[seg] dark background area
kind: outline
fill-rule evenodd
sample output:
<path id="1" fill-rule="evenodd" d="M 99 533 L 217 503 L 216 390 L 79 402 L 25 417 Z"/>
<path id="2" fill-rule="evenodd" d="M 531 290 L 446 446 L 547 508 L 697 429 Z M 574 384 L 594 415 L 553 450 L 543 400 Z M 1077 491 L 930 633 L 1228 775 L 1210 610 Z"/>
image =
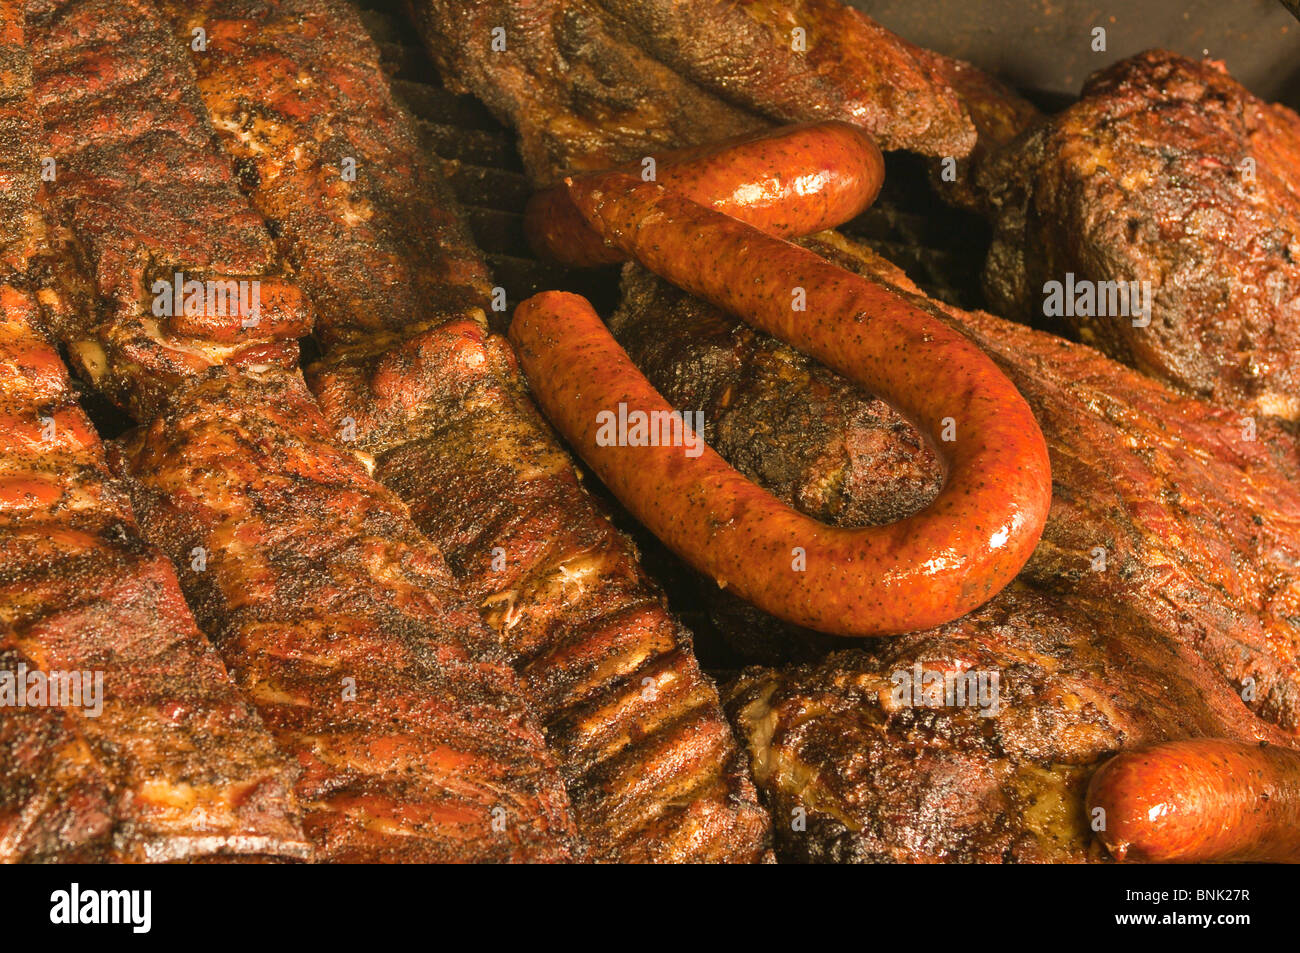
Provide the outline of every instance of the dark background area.
<path id="1" fill-rule="evenodd" d="M 1163 47 L 1193 58 L 1207 55 L 1225 61 L 1230 72 L 1257 95 L 1300 109 L 1300 22 L 1277 0 L 1130 0 L 1101 4 L 1084 0 L 846 0 L 909 41 L 969 61 L 1024 90 L 1076 97 L 1083 81 L 1091 72 L 1150 47 Z M 1098 26 L 1106 28 L 1107 51 L 1092 51 L 1092 29 Z"/>

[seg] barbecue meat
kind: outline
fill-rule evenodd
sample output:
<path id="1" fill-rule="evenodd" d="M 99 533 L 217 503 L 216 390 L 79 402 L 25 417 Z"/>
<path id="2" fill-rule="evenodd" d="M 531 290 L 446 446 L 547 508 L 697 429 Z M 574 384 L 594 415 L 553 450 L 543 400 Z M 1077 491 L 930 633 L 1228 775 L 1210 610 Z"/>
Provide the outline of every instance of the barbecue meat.
<path id="1" fill-rule="evenodd" d="M 0 2 L 0 676 L 10 683 L 0 689 L 0 861 L 176 860 L 226 852 L 300 858 L 306 851 L 291 793 L 293 776 L 251 706 L 242 699 L 185 606 L 172 566 L 141 538 L 124 492 L 110 477 L 98 437 L 77 404 L 60 358 L 41 330 L 48 318 L 64 314 L 73 302 L 47 265 L 54 243 L 38 202 L 41 134 L 33 106 L 31 65 L 25 48 L 22 4 Z M 76 673 L 67 690 L 53 686 Z M 46 707 L 18 707 L 21 700 Z"/>
<path id="2" fill-rule="evenodd" d="M 126 444 L 120 465 L 137 480 L 134 498 L 142 521 L 176 560 L 192 560 L 196 549 L 206 552 L 205 570 L 185 573 L 186 591 L 201 623 L 230 659 L 236 680 L 255 702 L 274 735 L 304 769 L 297 790 L 318 859 L 334 861 L 564 860 L 571 856 L 566 800 L 508 666 L 474 660 L 489 647 L 471 640 L 490 638 L 471 608 L 460 607 L 439 553 L 415 529 L 403 504 L 372 481 L 356 456 L 333 445 L 332 434 L 299 377 L 278 374 L 261 379 L 223 368 L 179 390 L 161 413 Z"/>
<path id="3" fill-rule="evenodd" d="M 893 408 L 777 340 L 692 297 L 636 265 L 624 269 L 621 307 L 609 318 L 609 328 L 644 373 L 676 407 L 703 411 L 706 440 L 729 461 L 773 493 L 815 518 L 840 525 L 879 525 L 900 520 L 939 493 L 938 461 L 919 435 Z M 773 431 L 773 439 L 763 439 L 763 431 Z"/>
<path id="4" fill-rule="evenodd" d="M 769 801 L 779 855 L 786 862 L 1076 862 L 1103 859 L 1092 840 L 1083 797 L 1093 768 L 1121 746 L 1188 736 L 1278 740 L 1278 732 L 1249 715 L 1229 686 L 1192 652 L 1118 607 L 1012 587 L 974 613 L 939 629 L 877 642 L 786 669 L 748 668 L 728 688 L 728 708 L 748 746 L 757 782 Z M 921 672 L 997 676 L 997 692 L 968 690 L 968 704 L 928 704 L 897 691 L 903 677 L 913 678 L 919 665 Z"/>
<path id="5" fill-rule="evenodd" d="M 1085 305 L 1062 319 L 1069 329 L 1118 360 L 1196 393 L 1259 414 L 1300 421 L 1300 115 L 1256 99 L 1213 61 L 1196 63 L 1167 52 L 1150 51 L 1119 63 L 1089 78 L 1079 101 L 999 157 L 980 176 L 999 207 L 996 241 L 989 258 L 986 285 L 1000 312 L 1042 324 L 1046 283 L 1073 275 L 1077 282 L 1149 282 L 1153 300 L 1149 327 Z"/>
<path id="6" fill-rule="evenodd" d="M 375 476 L 408 502 L 418 526 L 440 545 L 461 589 L 470 596 L 527 685 L 560 762 L 580 828 L 596 858 L 611 860 L 753 860 L 764 856 L 768 826 L 711 684 L 693 658 L 690 636 L 666 609 L 662 595 L 638 564 L 636 552 L 581 489 L 570 461 L 532 408 L 508 344 L 485 329 L 491 280 L 451 206 L 440 172 L 421 152 L 410 117 L 394 103 L 373 45 L 348 7 L 324 0 L 272 3 L 214 1 L 166 6 L 181 36 L 203 23 L 211 40 L 206 52 L 195 56 L 203 97 L 255 205 L 269 219 L 311 298 L 326 356 L 309 370 L 309 380 L 331 422 L 354 429 L 358 446 L 375 457 Z M 355 159 L 355 179 L 341 176 L 342 157 Z"/>
<path id="7" fill-rule="evenodd" d="M 447 85 L 457 92 L 473 92 L 503 121 L 517 128 L 524 165 L 535 184 L 550 184 L 566 171 L 605 169 L 673 146 L 702 143 L 764 126 L 763 118 L 733 105 L 673 71 L 619 35 L 607 14 L 592 0 L 491 0 L 469 3 L 446 0 L 415 0 L 408 8 Z"/>
<path id="8" fill-rule="evenodd" d="M 776 121 L 788 123 L 839 118 L 867 129 L 884 149 L 904 149 L 934 156 L 966 156 L 974 146 L 976 133 L 955 91 L 934 73 L 919 50 L 839 0 L 789 0 L 758 2 L 739 0 L 596 0 L 641 48 L 719 96 Z"/>
<path id="9" fill-rule="evenodd" d="M 109 778 L 78 729 L 77 716 L 60 708 L 43 707 L 8 710 L 0 719 L 0 862 L 60 862 L 91 863 L 105 860 L 112 833 L 113 815 Z M 10 637 L 0 638 L 0 672 L 34 671 L 40 668 L 15 648 Z"/>
<path id="10" fill-rule="evenodd" d="M 705 440 L 729 462 L 778 497 L 821 521 L 844 526 L 879 525 L 895 522 L 934 498 L 942 486 L 936 458 L 917 432 L 889 405 L 773 338 L 701 302 L 636 265 L 623 270 L 622 304 L 609 320 L 610 329 L 641 370 L 676 408 L 702 411 Z M 735 648 L 754 661 L 776 662 L 817 657 L 844 643 L 832 637 L 780 623 L 702 575 L 698 577 L 698 594 L 713 621 Z"/>
<path id="11" fill-rule="evenodd" d="M 140 414 L 144 426 L 118 455 L 117 468 L 128 473 L 142 526 L 181 567 L 186 596 L 282 749 L 304 769 L 296 787 L 317 860 L 561 860 L 579 855 L 560 780 L 509 666 L 491 658 L 490 636 L 473 611 L 462 607 L 440 553 L 415 528 L 401 502 L 368 477 L 363 460 L 339 446 L 296 370 L 297 338 L 311 323 L 304 297 L 285 272 L 264 222 L 241 194 L 204 112 L 187 55 L 147 4 L 53 0 L 41 3 L 32 18 L 37 99 L 59 167 L 53 205 L 69 223 L 85 254 L 100 306 L 94 323 L 67 331 L 83 370 L 102 391 Z M 157 279 L 177 272 L 196 278 L 263 282 L 262 314 L 203 306 L 158 317 L 149 305 Z"/>
<path id="12" fill-rule="evenodd" d="M 1300 689 L 1294 668 L 1300 582 L 1296 552 L 1300 544 L 1300 449 L 1294 436 L 1269 421 L 1245 422 L 1232 410 L 1185 396 L 1105 359 L 1093 350 L 977 312 L 964 312 L 918 296 L 916 301 L 976 340 L 1001 366 L 1033 407 L 1053 455 L 1054 509 L 1042 542 L 1022 575 L 1049 591 L 1124 600 L 1157 629 L 1180 632 L 1236 686 L 1255 678 L 1254 708 L 1260 715 L 1290 730 L 1300 729 Z M 772 487 L 794 505 L 844 523 L 895 518 L 926 503 L 938 485 L 917 474 L 930 466 L 928 455 L 895 417 L 861 433 L 862 405 L 821 401 L 822 426 L 805 437 L 800 417 L 766 416 L 747 430 L 751 451 L 734 462 L 762 482 L 766 474 L 748 462 L 762 457 L 764 446 L 813 445 L 800 452 L 817 461 L 820 446 L 842 467 L 812 466 L 797 480 Z M 664 303 L 686 296 L 655 278 L 653 295 L 637 294 L 637 268 L 629 265 L 625 307 L 610 323 L 622 343 L 671 402 L 706 391 L 698 345 L 678 331 L 686 321 L 663 323 Z M 832 260 L 912 294 L 916 289 L 896 268 L 858 244 L 828 231 L 808 242 Z M 741 369 L 731 380 L 727 402 L 706 432 L 725 432 L 753 394 L 771 402 L 772 377 L 747 377 L 752 359 L 741 350 Z M 808 377 L 808 360 L 777 341 L 760 339 L 793 368 L 783 389 L 787 408 L 803 401 L 818 407 L 816 391 L 799 391 Z M 871 460 L 895 461 L 899 480 L 858 481 L 854 456 L 869 438 Z M 834 494 L 846 481 L 856 495 L 880 489 L 882 500 L 844 505 Z M 689 301 L 707 320 L 729 322 L 742 342 L 751 332 L 707 306 Z M 1105 571 L 1093 571 L 1095 546 L 1106 549 Z M 642 360 L 653 346 L 661 355 L 657 364 Z M 769 394 L 753 388 L 751 378 L 767 386 Z M 778 461 L 792 451 L 773 450 Z"/>
<path id="13" fill-rule="evenodd" d="M 999 141 L 1034 117 L 1032 106 L 966 64 L 918 49 L 837 0 L 791 0 L 781 3 L 716 0 L 489 0 L 470 4 L 440 0 L 410 0 L 408 8 L 448 86 L 475 94 L 519 133 L 525 167 L 537 185 L 550 184 L 564 172 L 606 169 L 669 148 L 713 141 L 771 123 L 837 118 L 864 126 L 886 149 L 905 149 L 936 157 L 965 158 L 985 132 Z M 806 50 L 795 50 L 795 28 L 805 30 Z M 503 27 L 505 49 L 493 49 L 494 34 Z"/>
<path id="14" fill-rule="evenodd" d="M 4 283 L 0 287 L 0 629 L 0 676 L 13 681 L 0 695 L 0 860 L 174 860 L 227 852 L 301 858 L 308 846 L 297 826 L 292 774 L 250 705 L 238 695 L 218 657 L 193 622 L 169 561 L 140 538 L 126 496 L 110 477 L 98 438 L 74 399 L 57 353 L 39 332 L 35 297 Z M 75 673 L 74 692 L 59 692 L 72 706 L 61 709 L 52 692 L 35 697 L 53 708 L 17 708 L 13 688 L 31 698 L 33 673 L 42 686 Z"/>
<path id="15" fill-rule="evenodd" d="M 36 75 L 36 101 L 44 120 L 50 156 L 57 161 L 51 192 L 55 215 L 83 245 L 99 297 L 99 305 L 80 314 L 80 325 L 62 328 L 74 364 L 88 380 L 142 420 L 182 378 L 222 362 L 258 368 L 296 366 L 298 338 L 309 325 L 284 277 L 262 220 L 238 198 L 228 164 L 212 150 L 212 129 L 204 120 L 185 55 L 147 26 L 154 15 L 140 4 L 74 3 L 37 0 L 27 6 Z M 266 306 L 255 325 L 243 327 L 244 315 L 230 315 L 225 334 L 205 333 L 197 317 L 174 305 L 175 316 L 158 315 L 156 282 L 174 282 L 177 271 L 187 280 L 263 282 Z"/>
<path id="16" fill-rule="evenodd" d="M 1179 393 L 1081 346 L 978 312 L 963 312 L 917 296 L 912 299 L 961 329 L 989 352 L 1033 406 L 1049 444 L 1054 476 L 1053 508 L 1042 542 L 1016 584 L 976 613 L 942 628 L 827 656 L 829 641 L 766 623 L 766 656 L 788 645 L 810 662 L 787 670 L 748 670 L 728 691 L 728 706 L 748 746 L 756 778 L 771 807 L 780 856 L 792 859 L 1083 859 L 1088 855 L 1081 796 L 1092 766 L 1117 747 L 1163 738 L 1217 735 L 1292 743 L 1300 729 L 1300 453 L 1294 436 L 1266 420 L 1245 428 L 1238 413 Z M 628 265 L 623 306 L 611 322 L 617 337 L 665 396 L 680 407 L 705 409 L 708 434 L 740 469 L 798 508 L 840 524 L 891 520 L 924 504 L 935 490 L 931 459 L 906 426 L 865 393 L 834 392 L 833 381 L 801 355 Z M 967 707 L 890 707 L 893 675 L 920 663 L 925 670 L 998 672 L 1006 707 L 990 719 Z M 895 267 L 832 232 L 809 241 L 818 252 L 910 295 L 917 291 Z M 740 645 L 753 644 L 760 619 L 751 609 Z M 792 829 L 794 808 L 806 810 L 806 830 Z M 865 477 L 874 462 L 894 471 Z M 723 624 L 739 613 L 723 605 Z M 774 412 L 745 410 L 753 402 Z"/>
<path id="17" fill-rule="evenodd" d="M 992 197 L 989 190 L 1000 188 L 997 179 L 985 180 L 981 178 L 981 169 L 1004 147 L 1043 119 L 1036 107 L 999 80 L 963 61 L 918 48 L 913 53 L 931 72 L 954 90 L 966 108 L 977 133 L 976 145 L 969 155 L 953 164 L 945 157 L 930 159 L 931 184 L 941 199 L 951 205 L 991 216 Z"/>
<path id="18" fill-rule="evenodd" d="M 292 795 L 293 775 L 251 706 L 238 695 L 218 657 L 194 623 L 168 560 L 140 538 L 126 496 L 108 473 L 98 438 L 74 400 L 58 355 L 36 330 L 37 310 L 32 300 L 8 285 L 0 286 L 0 441 L 0 656 L 0 672 L 17 679 L 22 672 L 78 678 L 80 705 L 37 713 L 14 711 L 11 697 L 0 712 L 0 859 L 83 860 L 91 846 L 119 860 L 176 860 L 208 854 L 239 853 L 300 857 L 307 853 Z"/>

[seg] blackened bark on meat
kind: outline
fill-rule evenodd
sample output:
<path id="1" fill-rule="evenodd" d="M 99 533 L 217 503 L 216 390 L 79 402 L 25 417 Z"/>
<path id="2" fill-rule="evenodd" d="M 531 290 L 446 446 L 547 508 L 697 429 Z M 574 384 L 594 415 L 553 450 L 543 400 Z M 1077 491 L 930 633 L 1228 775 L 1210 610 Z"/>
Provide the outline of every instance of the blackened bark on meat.
<path id="1" fill-rule="evenodd" d="M 1032 323 L 1061 325 L 1121 362 L 1218 402 L 1291 421 L 1300 420 L 1300 118 L 1288 108 L 1259 101 L 1212 61 L 1197 63 L 1166 52 L 1151 51 L 1118 63 L 1090 78 L 1079 101 L 990 162 L 979 177 L 998 209 L 996 237 L 985 272 L 989 297 L 1000 312 Z M 1045 318 L 1047 282 L 1065 282 L 1068 273 L 1078 282 L 1147 282 L 1152 293 L 1148 326 L 1108 308 L 1072 308 L 1063 318 Z"/>
<path id="2" fill-rule="evenodd" d="M 971 183 L 970 173 L 994 147 L 1011 139 L 1038 116 L 1035 109 L 1011 90 L 967 64 L 913 46 L 837 0 L 793 0 L 783 3 L 739 3 L 732 0 L 499 0 L 470 4 L 433 0 L 409 0 L 408 9 L 449 87 L 476 95 L 519 133 L 525 165 L 536 185 L 548 185 L 566 171 L 606 169 L 671 148 L 709 142 L 772 123 L 840 119 L 864 127 L 885 147 L 961 161 L 957 182 L 937 177 L 943 196 L 956 204 L 981 208 L 984 200 Z"/>
<path id="3" fill-rule="evenodd" d="M 264 221 L 239 191 L 201 101 L 185 50 L 147 4 L 65 0 L 41 4 L 32 26 L 38 95 L 53 152 L 63 170 L 54 183 L 55 206 L 67 218 L 88 259 L 100 305 L 97 323 L 69 334 L 84 371 L 102 390 L 143 416 L 146 424 L 118 455 L 147 534 L 184 568 L 181 583 L 239 683 L 265 718 L 281 750 L 304 768 L 296 787 L 316 859 L 333 861 L 564 860 L 579 854 L 562 784 L 512 671 L 492 658 L 491 637 L 472 610 L 463 609 L 438 549 L 417 532 L 402 502 L 370 479 L 359 456 L 340 448 L 296 369 L 298 337 L 311 320 L 302 295 L 284 272 Z M 149 295 L 156 269 L 197 277 L 263 278 L 284 306 L 251 327 L 205 333 L 150 314 Z"/>
<path id="4" fill-rule="evenodd" d="M 1033 407 L 1049 444 L 1054 478 L 1053 507 L 1042 542 L 1016 584 L 980 611 L 948 626 L 787 670 L 750 670 L 727 693 L 773 817 L 782 857 L 810 859 L 1083 859 L 1087 854 L 1081 795 L 1092 765 L 1112 750 L 1147 739 L 1220 735 L 1293 744 L 1300 729 L 1300 489 L 1300 450 L 1293 435 L 1264 421 L 1249 431 L 1235 412 L 1185 396 L 1085 348 L 979 312 L 967 313 L 924 299 L 896 267 L 832 232 L 808 241 L 822 255 L 894 287 L 974 339 L 999 363 Z M 910 429 L 883 411 L 872 420 L 870 395 L 831 390 L 821 371 L 791 350 L 628 265 L 623 306 L 611 322 L 620 340 L 669 400 L 714 414 L 709 433 L 741 470 L 791 504 L 841 526 L 916 510 L 933 494 L 933 474 Z M 919 663 L 927 670 L 987 669 L 998 673 L 1012 706 L 992 720 L 964 708 L 888 709 L 892 676 Z M 841 494 L 842 474 L 880 460 L 896 472 L 854 482 Z M 794 807 L 808 811 L 807 833 L 788 830 Z M 830 642 L 801 643 L 802 657 L 819 659 Z M 792 634 L 768 621 L 767 649 Z M 747 417 L 738 409 L 752 401 L 774 413 Z"/>
<path id="5" fill-rule="evenodd" d="M 1292 731 L 1300 729 L 1300 687 L 1295 666 L 1300 583 L 1294 555 L 1300 544 L 1300 450 L 1294 437 L 1266 420 L 1248 428 L 1233 411 L 1182 395 L 1102 357 L 1092 350 L 977 312 L 964 312 L 922 297 L 897 268 L 835 233 L 822 233 L 808 245 L 837 262 L 900 289 L 975 340 L 1001 365 L 1034 408 L 1052 452 L 1055 500 L 1044 540 L 1021 576 L 1050 591 L 1122 598 L 1157 629 L 1179 632 L 1217 665 L 1233 685 L 1253 678 L 1252 706 L 1261 716 Z M 615 325 L 635 349 L 631 317 L 640 329 L 654 327 L 664 353 L 687 356 L 648 366 L 655 384 L 669 391 L 682 388 L 680 381 L 702 376 L 688 361 L 693 345 L 660 333 L 683 325 L 659 323 L 663 299 L 652 299 L 655 311 L 642 311 L 632 299 Z M 863 484 L 860 492 L 880 491 L 892 509 L 912 511 L 923 505 L 933 484 L 918 482 Z M 748 432 L 757 448 L 808 442 L 796 416 L 791 424 L 777 416 Z M 861 439 L 854 404 L 845 404 L 827 416 L 830 448 Z M 822 475 L 815 470 L 797 487 L 774 486 L 795 506 L 806 506 Z M 889 429 L 883 435 L 917 466 L 917 451 L 908 431 Z M 852 510 L 825 511 L 832 522 L 872 518 L 873 507 L 859 501 Z M 692 301 L 688 306 L 734 328 L 740 323 Z M 1095 546 L 1107 549 L 1106 571 L 1093 571 Z M 793 406 L 802 379 L 795 374 L 784 398 Z M 804 360 L 782 344 L 767 343 L 789 361 Z M 754 392 L 734 387 L 729 401 L 740 405 Z M 765 453 L 755 448 L 741 466 Z"/>
<path id="6" fill-rule="evenodd" d="M 408 115 L 394 102 L 364 27 L 354 11 L 342 2 L 232 0 L 186 3 L 165 1 L 159 5 L 171 22 L 177 45 L 201 26 L 209 39 L 205 51 L 193 57 L 201 103 L 220 133 L 219 144 L 245 173 L 240 181 L 254 207 L 272 226 L 281 253 L 297 266 L 295 280 L 312 299 L 316 333 L 325 349 L 356 347 L 373 352 L 375 339 L 397 334 L 392 343 L 488 304 L 492 288 L 487 269 L 450 202 L 440 169 L 422 156 Z"/>
<path id="7" fill-rule="evenodd" d="M 1280 738 L 1246 712 L 1229 686 L 1188 649 L 1113 605 L 1059 597 L 1013 586 L 973 614 L 935 630 L 899 637 L 785 669 L 749 668 L 727 687 L 727 707 L 747 744 L 758 783 L 773 815 L 779 856 L 789 862 L 880 863 L 921 862 L 980 863 L 1023 862 L 1070 863 L 1105 859 L 1094 845 L 1083 798 L 1092 770 L 1118 748 L 1147 741 L 1194 737 Z M 921 694 L 931 673 L 950 676 L 954 689 L 933 705 Z M 954 687 L 962 676 L 964 696 Z"/>
<path id="8" fill-rule="evenodd" d="M 460 586 L 475 603 L 529 688 L 561 766 L 582 832 L 596 858 L 619 860 L 752 860 L 764 855 L 767 825 L 713 689 L 692 655 L 689 635 L 666 610 L 660 593 L 638 564 L 635 551 L 581 489 L 569 460 L 533 409 L 508 345 L 486 331 L 487 271 L 458 221 L 439 169 L 421 154 L 409 117 L 394 103 L 373 48 L 353 12 L 334 1 L 302 0 L 279 4 L 215 1 L 167 6 L 180 36 L 201 22 L 210 36 L 208 50 L 195 58 L 204 99 L 231 153 L 254 172 L 246 181 L 254 204 L 274 225 L 282 247 L 310 291 L 326 353 L 307 375 L 329 419 L 339 426 L 351 421 L 359 446 L 375 456 L 375 476 L 410 504 L 415 521 L 443 550 Z M 340 176 L 342 156 L 355 159 L 355 179 Z M 293 82 L 300 70 L 311 70 L 312 85 Z"/>
<path id="9" fill-rule="evenodd" d="M 883 525 L 903 518 L 936 496 L 940 485 L 936 457 L 919 435 L 893 408 L 775 339 L 701 303 L 634 264 L 624 268 L 622 306 L 609 318 L 610 329 L 642 370 L 662 387 L 665 397 L 680 408 L 704 411 L 705 439 L 732 463 L 777 495 L 820 520 L 843 525 Z M 782 439 L 761 439 L 764 432 L 779 434 Z"/>
<path id="10" fill-rule="evenodd" d="M 185 605 L 171 564 L 140 536 L 125 494 L 110 476 L 99 439 L 74 398 L 63 363 L 41 329 L 73 311 L 65 288 L 51 281 L 50 256 L 56 248 L 38 202 L 41 134 L 32 101 L 30 62 L 24 45 L 22 3 L 0 3 L 0 419 L 0 671 L 23 699 L 46 707 L 20 707 L 13 693 L 0 705 L 0 861 L 180 860 L 222 854 L 303 857 L 309 847 L 297 824 L 291 771 L 251 706 L 242 699 Z M 77 691 L 66 691 L 53 680 L 74 678 Z"/>
<path id="11" fill-rule="evenodd" d="M 892 407 L 780 342 L 704 304 L 638 266 L 624 267 L 621 305 L 609 319 L 609 328 L 636 364 L 676 408 L 703 412 L 705 440 L 742 472 L 780 498 L 821 521 L 844 526 L 883 525 L 903 518 L 931 501 L 941 488 L 937 460 L 920 435 Z M 771 617 L 701 576 L 699 593 L 714 623 L 735 647 L 751 660 L 772 662 L 818 656 L 843 642 L 816 632 L 774 622 Z"/>
<path id="12" fill-rule="evenodd" d="M 702 87 L 757 114 L 786 123 L 840 118 L 868 130 L 885 150 L 904 149 L 928 155 L 964 157 L 974 148 L 976 133 L 956 93 L 932 71 L 920 51 L 840 0 L 785 0 L 779 3 L 746 3 L 733 0 L 595 0 L 637 44 Z"/>
<path id="13" fill-rule="evenodd" d="M 991 181 L 981 178 L 981 171 L 998 152 L 1045 118 L 1037 108 L 1004 83 L 966 62 L 916 47 L 913 52 L 933 73 L 954 90 L 965 107 L 977 132 L 976 145 L 965 158 L 941 157 L 930 160 L 930 182 L 937 194 L 948 204 L 988 216 L 994 215 L 994 201 L 989 189 L 1000 187 L 996 179 Z"/>
<path id="14" fill-rule="evenodd" d="M 407 7 L 446 83 L 452 90 L 476 94 L 501 120 L 517 129 L 526 170 L 537 185 L 551 184 L 565 172 L 607 169 L 667 148 L 713 141 L 767 125 L 762 117 L 732 105 L 674 71 L 620 36 L 611 19 L 593 0 L 493 0 L 469 4 L 454 0 L 413 0 Z"/>

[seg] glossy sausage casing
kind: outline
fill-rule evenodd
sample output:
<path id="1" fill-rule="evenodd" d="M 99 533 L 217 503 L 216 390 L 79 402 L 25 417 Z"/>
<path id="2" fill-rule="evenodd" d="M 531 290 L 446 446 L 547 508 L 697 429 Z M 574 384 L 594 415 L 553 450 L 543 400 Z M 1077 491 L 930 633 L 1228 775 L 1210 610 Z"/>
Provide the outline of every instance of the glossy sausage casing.
<path id="1" fill-rule="evenodd" d="M 876 198 L 884 177 L 884 163 L 879 149 L 867 134 L 846 122 L 831 121 L 785 127 L 691 148 L 661 153 L 654 157 L 656 180 L 674 192 L 781 237 L 797 237 L 840 225 L 862 213 Z M 588 224 L 571 200 L 564 184 L 535 194 L 526 209 L 524 226 L 529 242 L 540 257 L 573 266 L 587 267 L 624 261 L 627 253 L 607 244 Z M 635 162 L 620 171 L 640 173 L 642 165 Z"/>
<path id="2" fill-rule="evenodd" d="M 1202 739 L 1171 742 L 1121 752 L 1095 772 L 1086 798 L 1090 819 L 1098 807 L 1105 811 L 1099 838 L 1116 859 L 1152 862 L 1300 862 L 1300 753 L 1285 748 L 1217 739 Z"/>
<path id="3" fill-rule="evenodd" d="M 682 557 L 763 610 L 800 625 L 840 635 L 886 635 L 934 626 L 968 613 L 1000 590 L 1023 566 L 1041 533 L 1050 502 L 1050 469 L 1045 444 L 1031 412 L 1014 387 L 972 342 L 903 298 L 801 249 L 633 177 L 611 174 L 574 187 L 575 202 L 597 229 L 659 274 L 792 344 L 895 404 L 931 436 L 950 477 L 937 499 L 923 511 L 888 527 L 832 528 L 800 514 L 750 482 L 709 449 L 692 458 L 679 446 L 601 446 L 596 415 L 625 407 L 664 414 L 672 410 L 632 364 L 582 298 L 553 293 L 535 296 L 517 309 L 510 335 L 543 410 L 629 510 Z M 807 310 L 791 308 L 802 297 Z"/>
<path id="4" fill-rule="evenodd" d="M 741 595 L 775 615 L 823 631 L 854 635 L 898 633 L 938 625 L 967 613 L 1000 591 L 1024 565 L 1041 535 L 1052 497 L 1048 449 L 1030 409 L 1011 382 L 973 342 L 903 295 L 835 266 L 815 254 L 635 177 L 611 173 L 572 184 L 572 200 L 595 229 L 658 275 L 797 348 L 897 407 L 928 437 L 946 468 L 946 485 L 929 507 L 893 525 L 858 529 L 832 528 L 771 508 L 772 498 L 746 480 L 728 487 L 732 500 L 705 527 L 695 523 L 705 511 L 672 498 L 671 491 L 636 472 L 632 491 L 667 509 L 663 538 L 694 565 L 733 585 Z M 791 573 L 791 550 L 797 546 L 807 554 L 807 571 Z"/>

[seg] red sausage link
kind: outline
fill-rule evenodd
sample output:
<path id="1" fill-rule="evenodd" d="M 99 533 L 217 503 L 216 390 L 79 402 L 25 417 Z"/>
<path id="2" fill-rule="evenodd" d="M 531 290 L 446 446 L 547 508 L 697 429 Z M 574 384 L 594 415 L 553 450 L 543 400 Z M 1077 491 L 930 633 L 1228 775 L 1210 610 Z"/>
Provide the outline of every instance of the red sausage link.
<path id="1" fill-rule="evenodd" d="M 839 225 L 861 214 L 875 199 L 883 182 L 884 166 L 880 150 L 867 134 L 846 122 L 830 121 L 763 131 L 698 147 L 661 153 L 656 156 L 656 179 L 672 191 L 781 237 L 797 237 Z M 593 231 L 569 198 L 568 189 L 563 184 L 533 195 L 525 214 L 524 231 L 538 256 L 572 266 L 584 267 L 621 262 L 627 256 Z M 623 172 L 640 172 L 639 162 L 621 168 Z"/>
<path id="2" fill-rule="evenodd" d="M 1300 753 L 1280 747 L 1213 739 L 1177 741 L 1122 752 L 1098 769 L 1089 786 L 1087 804 L 1090 818 L 1097 807 L 1104 810 L 1104 828 L 1097 836 L 1117 860 L 1156 862 L 1300 862 Z"/>
<path id="3" fill-rule="evenodd" d="M 877 393 L 884 392 L 933 434 L 952 416 L 955 440 L 935 443 L 950 475 L 938 498 L 925 510 L 890 526 L 851 529 L 826 526 L 788 507 L 738 473 L 708 447 L 669 446 L 621 445 L 599 437 L 613 413 L 671 414 L 672 408 L 637 370 L 583 297 L 553 292 L 537 295 L 518 306 L 509 334 L 544 412 L 633 515 L 691 564 L 771 614 L 822 631 L 851 637 L 895 634 L 940 624 L 969 612 L 1000 590 L 1023 566 L 1041 533 L 1051 497 L 1048 455 L 1036 422 L 1015 388 L 969 340 L 899 298 L 749 226 L 650 187 L 615 181 L 618 197 L 603 201 L 597 188 L 579 204 L 646 215 L 641 231 L 621 232 L 624 247 L 652 268 L 727 305 L 760 328 L 772 330 Z M 810 311 L 786 322 L 778 304 L 797 281 L 807 288 Z"/>
<path id="4" fill-rule="evenodd" d="M 675 490 L 634 474 L 636 494 L 669 509 L 660 535 L 695 565 L 733 584 L 740 594 L 772 613 L 822 631 L 859 635 L 896 633 L 936 625 L 964 614 L 991 598 L 1023 568 L 1041 534 L 1050 504 L 1051 482 L 1047 449 L 1031 410 L 1009 380 L 969 339 L 889 289 L 835 266 L 816 255 L 635 177 L 611 173 L 572 184 L 572 199 L 593 228 L 656 273 L 788 343 L 893 404 L 929 439 L 946 467 L 947 484 L 929 508 L 891 526 L 837 531 L 773 509 L 769 496 L 751 485 L 733 485 L 734 500 L 718 495 L 709 506 L 689 512 L 671 499 Z M 805 572 L 789 571 L 793 547 L 803 547 L 809 563 Z M 715 518 L 692 523 L 708 512 L 730 514 L 724 526 Z"/>

